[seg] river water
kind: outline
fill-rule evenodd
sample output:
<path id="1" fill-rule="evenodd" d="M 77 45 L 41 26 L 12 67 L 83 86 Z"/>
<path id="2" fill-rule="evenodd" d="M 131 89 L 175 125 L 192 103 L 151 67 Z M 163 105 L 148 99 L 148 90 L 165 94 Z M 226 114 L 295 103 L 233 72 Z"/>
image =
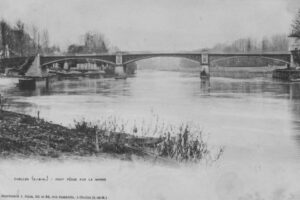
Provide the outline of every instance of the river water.
<path id="1" fill-rule="evenodd" d="M 83 173 L 82 170 L 76 171 L 76 167 L 89 170 L 98 168 L 100 163 L 108 178 L 116 182 L 104 190 L 115 199 L 122 197 L 134 199 L 144 198 L 149 199 L 235 199 L 300 199 L 300 83 L 285 83 L 266 78 L 238 79 L 211 77 L 210 82 L 201 83 L 198 73 L 139 70 L 136 76 L 125 80 L 103 79 L 91 79 L 69 80 L 53 83 L 48 91 L 42 86 L 33 92 L 19 91 L 15 86 L 16 80 L 11 79 L 1 80 L 0 89 L 10 100 L 10 110 L 30 114 L 36 117 L 38 110 L 42 118 L 67 126 L 73 126 L 74 120 L 86 119 L 95 123 L 104 118 L 113 116 L 128 124 L 137 123 L 151 124 L 154 118 L 172 124 L 189 123 L 200 127 L 207 136 L 209 144 L 213 147 L 225 146 L 225 153 L 217 163 L 212 166 L 183 166 L 178 169 L 139 161 L 130 163 L 116 160 L 95 161 L 89 166 L 73 161 L 66 161 L 64 169 L 68 168 L 70 172 Z M 60 168 L 52 164 L 34 163 L 58 172 Z M 127 186 L 125 178 L 131 177 Z M 27 164 L 21 168 L 30 168 Z"/>

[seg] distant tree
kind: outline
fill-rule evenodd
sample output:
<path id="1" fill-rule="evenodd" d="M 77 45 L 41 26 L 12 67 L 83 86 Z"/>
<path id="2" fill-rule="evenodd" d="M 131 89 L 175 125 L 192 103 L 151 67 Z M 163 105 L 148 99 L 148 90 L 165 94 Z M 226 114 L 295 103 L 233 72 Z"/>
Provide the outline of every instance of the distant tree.
<path id="1" fill-rule="evenodd" d="M 4 46 L 8 44 L 8 40 L 9 30 L 10 28 L 6 21 L 3 20 L 3 18 L 0 22 L 1 34 L 1 40 L 2 48 L 6 47 Z"/>
<path id="2" fill-rule="evenodd" d="M 246 51 L 249 52 L 251 51 L 253 47 L 252 48 L 252 43 L 250 38 L 249 37 L 246 41 Z"/>
<path id="3" fill-rule="evenodd" d="M 243 38 L 236 40 L 229 44 L 218 44 L 214 46 L 211 50 L 216 51 L 229 52 L 247 52 L 276 51 L 287 51 L 288 49 L 288 40 L 287 35 L 281 34 L 276 34 L 278 35 L 274 35 L 271 37 L 265 37 L 260 41 L 259 42 L 256 40 L 252 38 Z"/>
<path id="4" fill-rule="evenodd" d="M 264 37 L 261 42 L 261 50 L 264 52 L 269 51 L 270 43 L 269 39 L 266 37 Z"/>
<path id="5" fill-rule="evenodd" d="M 15 44 L 15 49 L 19 51 L 21 55 L 24 55 L 24 37 L 25 39 L 24 23 L 22 21 L 18 20 L 16 24 L 15 30 L 14 32 L 16 37 L 14 38 L 16 39 Z"/>
<path id="6" fill-rule="evenodd" d="M 39 37 L 39 32 L 36 26 L 33 25 L 29 30 L 21 20 L 18 20 L 13 27 L 4 20 L 0 20 L 0 35 L 1 33 L 0 42 L 0 50 L 4 50 L 3 49 L 7 44 L 12 54 L 16 55 L 20 55 L 27 56 L 32 55 L 36 53 L 41 49 L 41 53 L 51 54 L 55 52 L 59 51 L 59 48 L 55 46 L 50 46 L 50 42 L 48 31 L 44 29 L 41 39 L 42 43 L 40 46 Z"/>
<path id="7" fill-rule="evenodd" d="M 121 50 L 116 46 L 110 46 L 109 49 L 110 52 L 117 52 Z"/>
<path id="8" fill-rule="evenodd" d="M 36 52 L 37 50 L 38 52 L 38 37 L 39 33 L 38 32 L 38 28 L 34 25 L 32 25 L 31 30 L 31 34 L 33 41 L 33 46 Z"/>
<path id="9" fill-rule="evenodd" d="M 46 30 L 43 30 L 41 40 L 41 44 L 42 48 L 48 48 L 49 46 L 49 35 L 48 30 L 44 29 Z"/>
<path id="10" fill-rule="evenodd" d="M 220 52 L 224 51 L 224 48 L 227 46 L 225 44 L 219 43 L 215 45 L 211 50 L 213 51 Z"/>
<path id="11" fill-rule="evenodd" d="M 96 32 L 87 32 L 81 37 L 82 39 L 83 45 L 73 44 L 68 47 L 68 53 L 74 54 L 77 53 L 104 53 L 108 52 L 109 48 L 108 46 L 109 46 L 108 42 L 105 38 L 103 34 Z"/>
<path id="12" fill-rule="evenodd" d="M 272 47 L 272 51 L 287 51 L 288 49 L 288 39 L 287 35 L 283 35 L 285 34 L 281 35 L 274 35 L 271 37 Z"/>
<path id="13" fill-rule="evenodd" d="M 50 48 L 49 43 L 50 43 L 49 34 L 47 29 L 43 30 L 43 31 L 41 35 L 41 45 L 40 43 L 41 48 L 41 52 L 45 54 L 51 54 L 52 52 L 52 48 Z"/>
<path id="14" fill-rule="evenodd" d="M 103 34 L 95 32 L 87 32 L 84 36 L 84 41 L 86 49 L 88 52 L 89 53 L 99 53 L 108 52 L 108 50 L 106 42 Z"/>
<path id="15" fill-rule="evenodd" d="M 261 41 L 251 38 L 241 38 L 234 41 L 228 44 L 224 43 L 218 44 L 211 48 L 210 51 L 230 53 L 259 52 L 264 51 L 262 52 L 273 51 L 288 51 L 288 39 L 287 35 L 282 34 L 278 34 L 270 37 L 264 37 Z M 214 64 L 224 66 L 265 66 L 268 64 L 277 64 L 270 61 L 259 59 L 260 58 L 255 59 L 245 58 L 241 58 L 239 59 L 230 59 Z M 183 61 L 182 65 L 187 67 L 191 64 L 186 64 L 191 61 Z"/>
<path id="16" fill-rule="evenodd" d="M 79 45 L 73 44 L 71 45 L 69 45 L 68 48 L 68 53 L 74 54 L 79 53 L 84 53 L 84 51 L 85 47 L 83 45 Z"/>
<path id="17" fill-rule="evenodd" d="M 297 14 L 296 15 L 292 24 L 292 30 L 290 35 L 293 36 L 295 36 L 300 37 L 300 9 L 299 9 Z"/>

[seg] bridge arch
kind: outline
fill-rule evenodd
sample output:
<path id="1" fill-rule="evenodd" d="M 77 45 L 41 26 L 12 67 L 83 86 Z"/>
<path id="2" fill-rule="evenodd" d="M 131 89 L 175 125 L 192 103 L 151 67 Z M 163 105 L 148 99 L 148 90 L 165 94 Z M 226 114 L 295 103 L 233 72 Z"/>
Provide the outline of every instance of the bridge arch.
<path id="1" fill-rule="evenodd" d="M 39 66 L 44 67 L 48 65 L 61 62 L 69 61 L 73 61 L 86 60 L 87 62 L 85 63 L 89 63 L 88 62 L 88 60 L 96 62 L 100 62 L 112 65 L 115 65 L 115 63 L 105 60 L 96 58 L 87 58 L 77 57 L 79 58 L 74 57 L 72 58 L 64 58 L 51 61 L 43 63 Z"/>
<path id="2" fill-rule="evenodd" d="M 213 64 L 221 61 L 233 59 L 244 58 L 258 58 L 268 60 L 276 61 L 286 64 L 290 65 L 291 64 L 290 61 L 287 61 L 283 59 L 274 58 L 266 56 L 250 56 L 252 57 L 246 56 L 232 56 L 228 57 L 225 57 L 219 58 L 212 60 L 210 60 L 210 64 Z"/>
<path id="3" fill-rule="evenodd" d="M 158 58 L 162 57 L 169 58 L 182 58 L 190 60 L 197 63 L 201 63 L 201 55 L 171 55 L 167 54 L 169 55 L 151 55 L 139 56 L 125 60 L 123 63 L 123 65 L 125 65 L 142 60 L 144 60 L 154 58 Z"/>

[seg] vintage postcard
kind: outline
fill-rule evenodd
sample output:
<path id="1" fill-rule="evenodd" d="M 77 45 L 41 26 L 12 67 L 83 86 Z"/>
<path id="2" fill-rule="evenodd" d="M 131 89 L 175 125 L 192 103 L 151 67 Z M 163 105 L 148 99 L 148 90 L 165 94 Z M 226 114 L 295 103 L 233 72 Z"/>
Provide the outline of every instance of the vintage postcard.
<path id="1" fill-rule="evenodd" d="M 300 0 L 67 0 L 0 0 L 0 200 L 60 200 L 64 199 L 83 200 L 91 199 L 120 200 L 300 200 Z"/>

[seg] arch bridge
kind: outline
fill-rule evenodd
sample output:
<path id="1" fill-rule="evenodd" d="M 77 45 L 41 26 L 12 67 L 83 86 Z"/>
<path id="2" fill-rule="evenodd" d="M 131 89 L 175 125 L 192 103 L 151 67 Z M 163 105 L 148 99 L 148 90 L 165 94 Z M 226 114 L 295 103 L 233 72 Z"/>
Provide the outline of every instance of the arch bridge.
<path id="1" fill-rule="evenodd" d="M 280 62 L 288 66 L 293 66 L 293 60 L 291 52 L 280 52 L 258 53 L 224 53 L 202 52 L 118 52 L 114 53 L 96 54 L 71 55 L 51 56 L 41 55 L 37 55 L 33 58 L 34 57 L 16 57 L 4 58 L 0 59 L 0 67 L 3 68 L 20 66 L 24 66 L 26 63 L 30 65 L 26 71 L 32 71 L 32 69 L 39 69 L 39 71 L 43 71 L 49 66 L 55 63 L 62 63 L 66 62 L 84 60 L 87 62 L 91 61 L 105 63 L 115 67 L 115 71 L 118 73 L 122 73 L 126 72 L 126 66 L 131 63 L 141 60 L 157 57 L 175 57 L 188 59 L 199 63 L 199 67 L 201 67 L 201 71 L 206 71 L 204 72 L 209 73 L 209 68 L 211 64 L 224 60 L 229 59 L 240 58 L 244 57 L 253 58 L 260 58 Z M 31 63 L 28 61 L 31 60 Z"/>

